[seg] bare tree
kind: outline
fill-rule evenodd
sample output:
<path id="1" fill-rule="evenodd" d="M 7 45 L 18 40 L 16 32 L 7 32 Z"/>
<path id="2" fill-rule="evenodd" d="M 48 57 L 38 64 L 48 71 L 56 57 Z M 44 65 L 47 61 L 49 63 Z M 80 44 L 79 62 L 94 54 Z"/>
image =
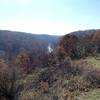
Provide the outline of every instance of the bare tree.
<path id="1" fill-rule="evenodd" d="M 17 77 L 15 69 L 11 67 L 8 67 L 4 62 L 0 62 L 0 69 L 1 67 L 0 72 L 0 99 L 4 100 L 2 99 L 7 100 L 15 100 L 16 98 L 16 94 L 17 96 L 18 90 L 19 90 L 17 85 L 16 82 Z"/>

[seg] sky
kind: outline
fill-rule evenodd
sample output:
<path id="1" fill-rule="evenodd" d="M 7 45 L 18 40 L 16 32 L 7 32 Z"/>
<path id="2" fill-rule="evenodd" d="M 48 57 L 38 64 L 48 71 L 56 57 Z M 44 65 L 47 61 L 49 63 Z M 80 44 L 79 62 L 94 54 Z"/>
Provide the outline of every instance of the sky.
<path id="1" fill-rule="evenodd" d="M 69 33 L 73 31 L 81 30 L 94 29 L 99 29 L 100 27 L 100 0 L 0 0 L 0 29 L 3 30 L 9 30 L 25 32 L 33 33 L 38 34 L 42 34 L 59 35 L 63 35 Z"/>

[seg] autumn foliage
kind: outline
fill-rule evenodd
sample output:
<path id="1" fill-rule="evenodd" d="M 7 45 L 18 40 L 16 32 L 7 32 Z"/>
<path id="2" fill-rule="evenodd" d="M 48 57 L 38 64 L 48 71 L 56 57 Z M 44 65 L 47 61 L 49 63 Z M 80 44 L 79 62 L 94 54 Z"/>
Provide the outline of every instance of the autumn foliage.
<path id="1" fill-rule="evenodd" d="M 9 60 L 5 59 L 0 59 L 0 100 L 78 100 L 74 97 L 76 97 L 82 93 L 90 91 L 91 89 L 95 89 L 100 88 L 100 69 L 93 66 L 83 59 L 88 56 L 95 56 L 99 54 L 100 50 L 100 31 L 96 31 L 86 35 L 82 37 L 78 36 L 74 34 L 68 34 L 61 38 L 57 47 L 52 52 L 48 53 L 49 52 L 44 52 L 44 49 L 39 50 L 39 49 L 34 48 L 32 52 L 30 53 L 23 50 L 12 59 Z"/>

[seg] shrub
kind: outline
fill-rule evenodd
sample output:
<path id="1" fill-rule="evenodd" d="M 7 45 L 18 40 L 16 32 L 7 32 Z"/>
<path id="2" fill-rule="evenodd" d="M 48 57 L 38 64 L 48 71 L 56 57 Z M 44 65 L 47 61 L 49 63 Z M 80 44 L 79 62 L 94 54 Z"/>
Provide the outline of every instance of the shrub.
<path id="1" fill-rule="evenodd" d="M 0 70 L 0 97 L 1 99 L 5 98 L 5 100 L 15 100 L 18 93 L 19 89 L 18 85 L 16 84 L 17 76 L 15 69 L 11 67 L 9 67 L 3 62 L 1 63 L 2 67 Z"/>
<path id="2" fill-rule="evenodd" d="M 92 69 L 87 72 L 85 76 L 85 78 L 88 79 L 86 80 L 90 82 L 92 86 L 96 88 L 99 87 L 100 87 L 100 69 L 96 68 L 98 69 Z"/>

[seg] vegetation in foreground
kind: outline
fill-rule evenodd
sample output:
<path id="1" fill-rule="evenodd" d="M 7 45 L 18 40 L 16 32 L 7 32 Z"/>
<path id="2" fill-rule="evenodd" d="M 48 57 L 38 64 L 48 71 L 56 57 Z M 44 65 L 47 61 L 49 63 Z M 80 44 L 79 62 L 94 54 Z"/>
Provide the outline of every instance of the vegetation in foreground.
<path id="1" fill-rule="evenodd" d="M 67 57 L 62 60 L 62 59 L 56 55 L 52 54 L 48 55 L 48 56 L 48 60 L 46 56 L 46 60 L 40 63 L 38 67 L 32 67 L 32 65 L 28 56 L 24 55 L 19 55 L 21 56 L 17 58 L 14 63 L 10 64 L 6 64 L 3 60 L 1 60 L 0 65 L 1 65 L 0 78 L 0 96 L 1 100 L 79 100 L 77 99 L 82 100 L 78 97 L 82 94 L 87 92 L 88 95 L 88 92 L 91 96 L 91 90 L 100 88 L 100 69 L 96 67 L 97 68 L 93 68 L 91 64 L 85 61 L 72 61 L 70 57 Z M 10 67 L 12 66 L 16 66 L 16 68 Z M 84 95 L 83 98 L 86 98 Z M 47 59 L 47 63 L 46 61 Z"/>
<path id="2" fill-rule="evenodd" d="M 80 100 L 84 99 L 88 100 L 88 98 L 91 100 L 95 98 L 99 98 L 98 93 L 100 86 L 100 74 L 99 61 L 99 57 L 97 57 L 99 54 L 100 49 L 99 40 L 98 38 L 98 42 L 95 38 L 92 38 L 93 41 L 91 43 L 91 36 L 88 38 L 90 39 L 86 44 L 82 44 L 80 42 L 76 36 L 68 35 L 69 36 L 65 36 L 64 40 L 61 41 L 60 46 L 60 47 L 47 54 L 39 52 L 35 53 L 36 55 L 29 54 L 25 52 L 23 52 L 17 55 L 14 59 L 10 60 L 6 59 L 7 60 L 0 59 L 0 99 L 3 100 Z M 94 91 L 96 91 L 96 94 L 94 94 Z M 91 52 L 95 51 L 94 52 L 94 53 Z M 82 46 L 83 48 L 80 47 Z"/>

